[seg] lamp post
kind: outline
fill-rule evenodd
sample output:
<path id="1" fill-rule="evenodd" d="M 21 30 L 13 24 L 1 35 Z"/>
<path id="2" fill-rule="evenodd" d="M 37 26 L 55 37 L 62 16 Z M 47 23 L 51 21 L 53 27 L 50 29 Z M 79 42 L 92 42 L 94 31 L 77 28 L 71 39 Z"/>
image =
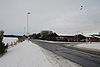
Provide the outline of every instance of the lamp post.
<path id="1" fill-rule="evenodd" d="M 29 16 L 30 12 L 27 12 L 27 34 L 29 34 Z"/>

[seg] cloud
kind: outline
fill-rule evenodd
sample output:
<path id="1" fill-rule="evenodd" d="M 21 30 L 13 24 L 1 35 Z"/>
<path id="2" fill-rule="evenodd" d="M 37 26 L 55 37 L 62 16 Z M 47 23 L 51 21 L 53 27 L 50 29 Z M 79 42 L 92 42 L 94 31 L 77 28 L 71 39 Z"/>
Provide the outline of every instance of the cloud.
<path id="1" fill-rule="evenodd" d="M 9 33 L 13 34 L 17 34 L 18 33 L 23 34 L 26 30 L 26 26 L 27 20 L 26 15 L 28 11 L 32 13 L 30 14 L 29 19 L 29 27 L 30 33 L 39 32 L 42 30 L 49 29 L 47 30 L 52 30 L 59 33 L 76 33 L 77 31 L 88 32 L 99 32 L 100 26 L 99 28 L 100 20 L 99 21 L 100 13 L 100 7 L 97 5 L 100 5 L 98 0 L 93 1 L 89 0 L 84 3 L 80 0 L 72 1 L 74 0 L 11 0 L 7 1 L 3 0 L 4 1 L 0 0 L 0 28 L 5 30 L 7 34 Z M 83 10 L 80 10 L 80 6 L 82 5 L 84 6 Z"/>

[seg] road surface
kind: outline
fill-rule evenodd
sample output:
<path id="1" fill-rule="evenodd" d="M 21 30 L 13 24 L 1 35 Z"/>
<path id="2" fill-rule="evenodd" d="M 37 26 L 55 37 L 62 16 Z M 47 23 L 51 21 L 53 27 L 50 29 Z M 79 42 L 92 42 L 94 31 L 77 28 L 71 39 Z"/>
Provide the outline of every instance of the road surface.
<path id="1" fill-rule="evenodd" d="M 100 55 L 95 55 L 90 53 L 86 53 L 86 52 L 74 49 L 64 47 L 63 44 L 64 43 L 51 43 L 38 40 L 31 40 L 32 42 L 40 46 L 41 47 L 46 49 L 58 55 L 70 60 L 83 66 L 84 67 L 100 67 Z"/>

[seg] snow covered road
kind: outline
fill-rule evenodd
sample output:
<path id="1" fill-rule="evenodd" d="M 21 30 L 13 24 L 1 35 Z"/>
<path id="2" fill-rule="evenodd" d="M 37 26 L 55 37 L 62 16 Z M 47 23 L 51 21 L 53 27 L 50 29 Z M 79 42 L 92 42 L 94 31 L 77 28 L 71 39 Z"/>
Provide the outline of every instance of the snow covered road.
<path id="1" fill-rule="evenodd" d="M 57 55 L 52 53 L 52 52 L 46 50 L 33 43 L 31 43 L 31 42 L 26 40 L 26 41 L 23 42 L 18 44 L 15 46 L 8 49 L 8 51 L 4 56 L 0 57 L 0 67 L 67 67 L 65 66 L 70 67 L 79 67 L 81 66 L 77 64 L 63 58 L 64 57 L 57 56 Z"/>
<path id="2" fill-rule="evenodd" d="M 65 58 L 73 61 L 83 66 L 84 67 L 100 67 L 100 58 L 99 60 L 100 56 L 93 53 L 88 52 L 80 50 L 75 48 L 69 47 L 66 46 L 66 47 L 61 43 L 62 44 L 58 43 L 51 43 L 47 42 L 49 43 L 43 41 L 37 40 L 33 40 L 31 39 L 32 42 L 35 43 L 41 47 L 42 47 L 56 54 Z"/>

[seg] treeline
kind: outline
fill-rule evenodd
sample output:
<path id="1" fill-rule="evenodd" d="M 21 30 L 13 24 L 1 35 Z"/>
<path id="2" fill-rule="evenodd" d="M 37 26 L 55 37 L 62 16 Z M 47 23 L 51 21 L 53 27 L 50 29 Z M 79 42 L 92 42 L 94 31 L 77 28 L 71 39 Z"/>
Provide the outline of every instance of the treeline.
<path id="1" fill-rule="evenodd" d="M 76 41 L 81 42 L 85 42 L 86 38 L 86 37 L 80 34 L 72 36 L 67 36 L 59 35 L 56 33 L 52 31 L 50 31 L 44 30 L 46 31 L 41 31 L 41 32 L 37 34 L 33 34 L 29 36 L 31 39 L 39 39 L 43 40 L 56 41 L 60 41 L 73 42 L 78 42 Z"/>
<path id="2" fill-rule="evenodd" d="M 18 38 L 23 36 L 17 35 L 2 35 L 5 37 L 13 37 Z"/>
<path id="3" fill-rule="evenodd" d="M 38 39 L 45 40 L 49 40 L 56 41 L 58 39 L 58 35 L 54 32 L 50 31 L 41 31 L 40 33 L 36 34 L 29 35 L 30 38 L 33 39 Z"/>
<path id="4" fill-rule="evenodd" d="M 88 37 L 81 34 L 77 34 L 72 36 L 65 35 L 67 36 L 59 35 L 56 33 L 52 31 L 44 30 L 45 31 L 41 31 L 41 32 L 37 34 L 36 33 L 28 36 L 32 39 L 39 39 L 43 40 L 56 41 L 60 41 L 73 42 L 100 42 L 100 34 L 94 34 Z"/>

